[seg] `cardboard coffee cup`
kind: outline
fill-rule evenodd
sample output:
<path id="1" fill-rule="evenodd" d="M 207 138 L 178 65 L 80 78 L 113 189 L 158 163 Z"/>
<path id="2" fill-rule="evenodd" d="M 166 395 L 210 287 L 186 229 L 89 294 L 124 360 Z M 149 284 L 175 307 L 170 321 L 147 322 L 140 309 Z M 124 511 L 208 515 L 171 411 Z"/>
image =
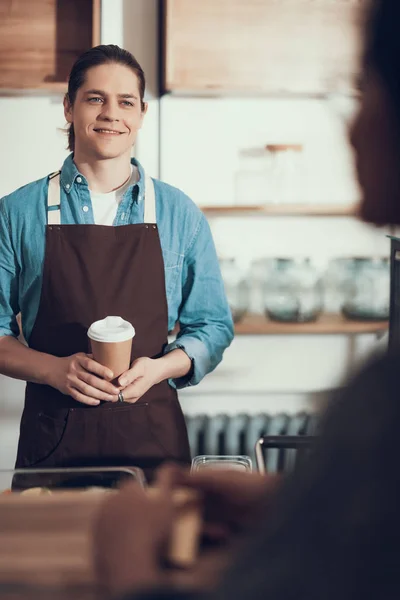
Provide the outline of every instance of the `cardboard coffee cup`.
<path id="1" fill-rule="evenodd" d="M 135 334 L 135 329 L 130 323 L 117 316 L 109 316 L 104 319 L 94 322 L 90 327 L 88 331 L 88 336 L 90 340 L 92 352 L 94 360 L 107 367 L 113 372 L 115 379 L 130 368 L 132 341 Z"/>

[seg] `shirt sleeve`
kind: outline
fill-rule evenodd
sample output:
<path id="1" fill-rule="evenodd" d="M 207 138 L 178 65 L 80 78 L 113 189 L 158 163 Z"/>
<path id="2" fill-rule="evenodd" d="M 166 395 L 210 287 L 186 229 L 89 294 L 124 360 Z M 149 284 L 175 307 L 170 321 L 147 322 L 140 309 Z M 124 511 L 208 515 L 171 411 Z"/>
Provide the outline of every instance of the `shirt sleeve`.
<path id="1" fill-rule="evenodd" d="M 18 268 L 11 240 L 10 228 L 9 221 L 6 214 L 4 204 L 4 200 L 0 200 L 0 336 L 11 336 L 18 337 L 19 333 L 19 328 L 17 323 L 16 316 L 19 312 L 18 291 Z"/>
<path id="2" fill-rule="evenodd" d="M 197 231 L 191 244 L 185 255 L 182 274 L 183 298 L 179 313 L 179 321 L 180 329 L 176 339 L 164 349 L 164 354 L 176 349 L 184 350 L 192 362 L 192 368 L 188 376 L 175 380 L 170 380 L 171 385 L 177 388 L 196 385 L 221 362 L 224 351 L 231 343 L 234 335 L 232 316 L 227 300 L 216 251 L 209 225 L 205 217 L 201 215 Z"/>

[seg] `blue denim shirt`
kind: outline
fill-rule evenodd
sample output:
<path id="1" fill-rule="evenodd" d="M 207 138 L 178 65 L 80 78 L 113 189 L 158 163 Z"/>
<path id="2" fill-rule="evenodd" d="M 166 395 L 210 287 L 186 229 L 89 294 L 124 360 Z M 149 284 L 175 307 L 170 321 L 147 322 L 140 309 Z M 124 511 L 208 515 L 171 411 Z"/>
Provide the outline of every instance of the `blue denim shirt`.
<path id="1" fill-rule="evenodd" d="M 166 347 L 165 352 L 181 347 L 193 361 L 194 369 L 190 381 L 183 379 L 171 383 L 177 387 L 196 384 L 219 364 L 225 350 L 233 340 L 233 325 L 230 311 L 226 298 L 214 244 L 207 220 L 195 204 L 181 191 L 158 180 L 153 180 L 155 188 L 157 219 L 164 262 L 166 288 L 168 307 L 168 326 L 171 331 L 176 322 L 180 321 L 180 331 L 176 340 Z M 47 200 L 48 180 L 47 176 L 21 188 L 0 200 L 0 336 L 8 335 L 15 336 L 19 333 L 15 315 L 21 312 L 23 333 L 28 344 L 39 307 L 45 250 L 45 228 L 47 220 Z M 61 224 L 93 224 L 94 220 L 88 183 L 84 176 L 79 173 L 73 160 L 73 155 L 69 155 L 63 165 L 60 178 L 61 192 Z M 132 158 L 132 163 L 138 167 L 139 181 L 127 189 L 118 208 L 113 226 L 142 223 L 144 216 L 144 171 L 139 162 Z"/>

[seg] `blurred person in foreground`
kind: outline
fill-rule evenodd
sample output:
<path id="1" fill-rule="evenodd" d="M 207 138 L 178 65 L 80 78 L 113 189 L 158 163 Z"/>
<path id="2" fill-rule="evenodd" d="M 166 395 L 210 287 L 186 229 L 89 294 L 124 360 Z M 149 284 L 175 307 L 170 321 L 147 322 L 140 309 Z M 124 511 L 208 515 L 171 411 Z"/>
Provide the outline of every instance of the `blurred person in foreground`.
<path id="1" fill-rule="evenodd" d="M 231 473 L 202 473 L 191 475 L 167 469 L 159 473 L 159 484 L 163 491 L 162 499 L 148 499 L 143 491 L 134 487 L 124 490 L 105 505 L 95 533 L 96 558 L 101 580 L 111 593 L 127 599 L 193 598 L 219 600 L 231 598 L 243 600 L 337 600 L 400 599 L 400 491 L 399 444 L 400 407 L 399 388 L 399 354 L 395 352 L 372 362 L 353 378 L 341 395 L 333 400 L 321 422 L 320 435 L 306 464 L 275 487 L 269 478 Z M 374 3 L 367 32 L 363 71 L 363 93 L 360 109 L 351 131 L 351 139 L 356 155 L 358 176 L 363 192 L 360 214 L 365 221 L 380 225 L 400 225 L 400 0 L 379 0 Z M 160 563 L 161 551 L 170 532 L 173 519 L 172 490 L 177 483 L 194 487 L 203 493 L 206 505 L 211 508 L 208 524 L 218 525 L 230 538 L 242 541 L 239 550 L 212 589 L 195 592 L 180 588 Z"/>

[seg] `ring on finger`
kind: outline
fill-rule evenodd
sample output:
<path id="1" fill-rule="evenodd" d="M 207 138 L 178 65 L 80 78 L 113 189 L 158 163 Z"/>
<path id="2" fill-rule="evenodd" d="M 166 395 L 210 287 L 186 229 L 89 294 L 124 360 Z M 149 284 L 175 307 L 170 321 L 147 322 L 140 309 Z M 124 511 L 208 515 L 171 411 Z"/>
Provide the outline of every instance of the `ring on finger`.
<path id="1" fill-rule="evenodd" d="M 122 391 L 119 391 L 118 396 L 118 401 L 121 402 L 125 402 Z"/>

